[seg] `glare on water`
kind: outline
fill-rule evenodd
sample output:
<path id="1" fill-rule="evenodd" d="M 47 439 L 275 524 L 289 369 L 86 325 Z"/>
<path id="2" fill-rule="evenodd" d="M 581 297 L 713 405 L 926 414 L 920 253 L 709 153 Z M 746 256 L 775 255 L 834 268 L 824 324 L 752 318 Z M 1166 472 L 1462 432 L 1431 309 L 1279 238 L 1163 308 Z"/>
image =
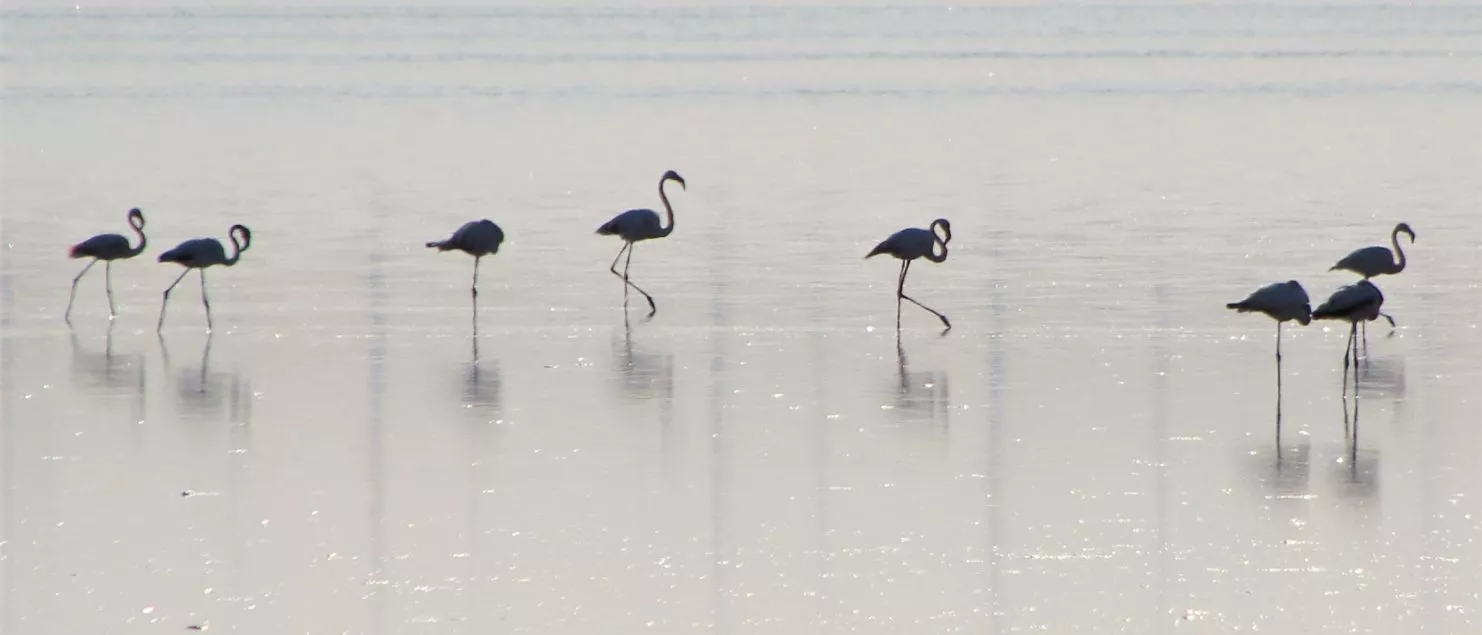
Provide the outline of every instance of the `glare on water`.
<path id="1" fill-rule="evenodd" d="M 875 5 L 388 8 L 341 3 L 177 9 L 116 4 L 62 9 L 38 3 L 5 6 L 0 199 L 0 632 L 128 633 L 192 627 L 240 633 L 604 632 L 849 633 L 994 632 L 1477 632 L 1482 592 L 1475 386 L 1482 385 L 1477 201 L 1482 200 L 1482 5 Z M 1344 323 L 1284 326 L 1279 442 L 1273 321 L 1223 308 L 1266 283 L 1298 278 L 1317 302 L 1355 276 L 1326 269 L 1353 248 L 1382 243 L 1399 220 L 1416 228 L 1405 273 L 1376 279 L 1400 328 L 1372 323 L 1356 400 L 1343 398 Z M 209 334 L 193 277 L 176 289 L 163 334 L 153 332 L 163 288 L 181 271 L 154 258 L 185 238 L 225 236 L 234 222 L 252 227 L 253 246 L 236 266 L 208 269 L 215 332 Z M 606 270 L 622 244 L 594 229 L 626 208 L 661 208 L 656 183 L 666 169 L 681 171 L 672 236 L 636 244 L 631 275 L 659 304 L 655 317 Z M 81 281 L 71 330 L 61 320 L 76 262 L 64 248 L 97 232 L 122 232 L 131 206 L 149 214 L 147 253 L 112 267 L 119 317 L 110 324 L 98 270 Z M 950 218 L 951 257 L 912 265 L 906 292 L 952 318 L 952 331 L 910 304 L 895 331 L 896 261 L 862 256 L 888 234 Z M 483 216 L 500 223 L 508 241 L 481 265 L 477 315 L 467 293 L 473 258 L 424 246 Z"/>

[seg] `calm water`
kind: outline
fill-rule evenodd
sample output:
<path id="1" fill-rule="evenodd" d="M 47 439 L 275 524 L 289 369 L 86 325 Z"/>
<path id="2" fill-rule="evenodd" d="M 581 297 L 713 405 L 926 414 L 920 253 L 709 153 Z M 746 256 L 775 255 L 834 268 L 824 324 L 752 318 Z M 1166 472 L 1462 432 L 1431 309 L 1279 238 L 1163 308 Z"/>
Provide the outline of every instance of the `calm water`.
<path id="1" fill-rule="evenodd" d="M 843 6 L 389 8 L 339 4 L 183 8 L 24 2 L 0 11 L 3 244 L 0 265 L 0 631 L 9 634 L 177 632 L 191 626 L 236 633 L 1172 633 L 1482 633 L 1482 429 L 1478 420 L 1482 243 L 1482 5 L 1334 4 Z M 1407 271 L 1378 281 L 1401 328 L 1373 327 L 1355 402 L 1342 397 L 1344 327 L 1286 328 L 1281 442 L 1277 444 L 1273 323 L 1222 308 L 1261 284 L 1297 277 L 1318 300 L 1354 277 L 1325 269 L 1350 249 L 1383 242 L 1401 219 L 1418 230 Z M 632 275 L 659 300 L 657 317 L 623 316 L 621 285 L 605 270 L 620 244 L 591 232 L 618 210 L 658 206 L 656 178 L 671 167 L 686 176 L 673 236 L 637 248 Z M 194 275 L 180 285 L 163 338 L 153 332 L 161 291 L 179 272 L 153 259 L 183 238 L 224 235 L 233 222 L 251 226 L 255 241 L 238 266 L 209 273 L 217 331 L 207 338 Z M 147 213 L 150 251 L 114 268 L 121 316 L 109 327 L 99 268 L 81 283 L 72 331 L 60 320 L 80 263 L 63 257 L 67 246 L 97 232 L 123 232 L 129 206 Z M 860 258 L 891 231 L 952 219 L 950 260 L 913 266 L 907 291 L 953 318 L 946 336 L 931 315 L 908 305 L 899 339 L 894 328 L 895 262 Z M 424 249 L 468 219 L 489 216 L 511 239 L 483 268 L 480 311 L 470 320 L 470 257 Z"/>

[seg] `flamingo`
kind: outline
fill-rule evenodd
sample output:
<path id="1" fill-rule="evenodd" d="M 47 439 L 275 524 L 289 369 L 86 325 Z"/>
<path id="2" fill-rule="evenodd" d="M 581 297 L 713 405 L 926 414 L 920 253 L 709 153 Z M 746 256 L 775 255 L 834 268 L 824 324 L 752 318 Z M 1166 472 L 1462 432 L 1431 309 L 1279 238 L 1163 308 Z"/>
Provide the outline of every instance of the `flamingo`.
<path id="1" fill-rule="evenodd" d="M 1398 235 L 1402 232 L 1408 235 L 1412 244 L 1417 236 L 1407 223 L 1402 222 L 1396 225 L 1392 232 L 1391 238 L 1394 251 L 1384 246 L 1370 246 L 1353 251 L 1333 265 L 1330 270 L 1347 270 L 1359 274 L 1366 280 L 1379 275 L 1400 273 L 1406 268 L 1406 257 L 1398 241 Z M 1398 260 L 1394 257 L 1398 253 Z"/>
<path id="2" fill-rule="evenodd" d="M 202 238 L 187 240 L 159 256 L 158 262 L 175 262 L 187 268 L 164 292 L 157 332 L 162 331 L 168 301 L 171 292 L 192 268 L 200 271 L 202 298 L 208 322 L 208 332 L 212 327 L 210 306 L 206 291 L 205 268 L 215 265 L 233 266 L 239 261 L 241 254 L 251 246 L 251 231 L 245 226 L 237 224 L 230 227 L 228 234 L 235 250 L 232 258 L 227 258 L 222 244 L 214 238 Z"/>
<path id="3" fill-rule="evenodd" d="M 132 258 L 144 252 L 147 242 L 144 232 L 145 220 L 140 208 L 132 208 L 127 214 L 127 221 L 141 240 L 136 247 L 130 247 L 128 238 L 118 234 L 99 234 L 71 247 L 68 255 L 73 259 L 87 257 L 93 258 L 73 280 L 67 308 L 64 314 L 64 320 L 70 325 L 70 314 L 75 298 L 76 288 L 81 278 L 100 260 L 105 261 L 105 284 L 110 310 L 110 321 L 116 316 L 111 285 L 111 263 L 115 260 Z"/>
<path id="4" fill-rule="evenodd" d="M 897 328 L 900 329 L 901 307 L 901 300 L 909 301 L 937 316 L 945 326 L 947 331 L 951 329 L 951 324 L 945 315 L 923 304 L 904 294 L 904 284 L 910 264 L 913 260 L 923 257 L 935 263 L 945 262 L 948 255 L 947 245 L 952 237 L 949 220 L 942 218 L 938 218 L 932 222 L 929 229 L 911 228 L 900 230 L 875 246 L 865 257 L 867 259 L 880 254 L 887 254 L 902 260 L 897 289 Z M 936 254 L 936 248 L 939 244 L 941 248 L 940 256 Z M 939 227 L 943 236 L 936 235 Z"/>
<path id="5" fill-rule="evenodd" d="M 467 222 L 453 233 L 451 237 L 443 241 L 426 242 L 426 247 L 436 249 L 441 252 L 452 250 L 459 250 L 475 257 L 471 294 L 476 301 L 478 295 L 477 282 L 480 259 L 484 256 L 496 254 L 504 238 L 504 234 L 499 226 L 487 219 Z"/>
<path id="6" fill-rule="evenodd" d="M 1227 303 L 1226 307 L 1241 313 L 1250 312 L 1262 312 L 1277 322 L 1276 358 L 1278 365 L 1278 374 L 1281 360 L 1281 328 L 1283 321 L 1296 320 L 1304 326 L 1310 323 L 1312 314 L 1308 296 L 1303 287 L 1295 280 L 1266 285 L 1252 293 L 1243 301 Z"/>
<path id="7" fill-rule="evenodd" d="M 1354 367 L 1358 366 L 1358 350 L 1355 336 L 1358 323 L 1377 319 L 1381 314 L 1380 309 L 1385 299 L 1377 286 L 1366 279 L 1355 284 L 1342 287 L 1334 293 L 1311 314 L 1314 319 L 1338 319 L 1350 322 L 1350 333 L 1345 352 L 1344 363 L 1345 377 L 1349 366 L 1349 355 L 1352 351 Z"/>
<path id="8" fill-rule="evenodd" d="M 1283 321 L 1296 320 L 1304 326 L 1310 323 L 1312 316 L 1308 295 L 1300 284 L 1294 280 L 1269 284 L 1257 290 L 1241 301 L 1226 304 L 1227 308 L 1243 313 L 1248 312 L 1262 312 L 1277 322 L 1276 358 L 1277 400 L 1276 430 L 1278 453 L 1280 449 L 1282 380 L 1281 365 L 1281 328 Z"/>
<path id="9" fill-rule="evenodd" d="M 632 209 L 619 214 L 598 228 L 596 233 L 600 235 L 618 235 L 624 242 L 609 270 L 624 281 L 625 302 L 629 287 L 644 295 L 650 307 L 649 317 L 656 313 L 656 306 L 653 297 L 631 281 L 628 274 L 634 243 L 644 240 L 666 237 L 674 231 L 674 215 L 673 210 L 664 190 L 665 183 L 672 180 L 678 183 L 682 189 L 687 189 L 685 180 L 672 169 L 663 174 L 659 183 L 659 194 L 666 211 L 668 226 L 662 226 L 658 214 L 650 209 Z M 616 269 L 617 261 L 623 258 L 624 252 L 628 253 L 623 272 L 619 273 Z"/>
<path id="10" fill-rule="evenodd" d="M 1407 264 L 1406 257 L 1398 241 L 1398 235 L 1403 232 L 1408 235 L 1413 245 L 1417 235 L 1407 223 L 1401 222 L 1396 225 L 1392 231 L 1391 236 L 1393 251 L 1388 247 L 1376 245 L 1355 250 L 1337 262 L 1329 270 L 1346 270 L 1359 274 L 1366 280 L 1379 275 L 1402 273 Z M 1380 314 L 1389 322 L 1392 328 L 1395 324 L 1393 318 L 1386 314 Z M 1366 326 L 1363 326 L 1363 337 L 1366 347 Z"/>

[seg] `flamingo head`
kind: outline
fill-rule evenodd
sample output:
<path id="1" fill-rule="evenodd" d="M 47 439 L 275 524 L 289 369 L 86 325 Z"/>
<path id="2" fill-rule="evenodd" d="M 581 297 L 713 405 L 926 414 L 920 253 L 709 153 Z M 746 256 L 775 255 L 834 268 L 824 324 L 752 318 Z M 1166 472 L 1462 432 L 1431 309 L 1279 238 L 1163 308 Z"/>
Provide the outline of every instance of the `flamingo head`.
<path id="1" fill-rule="evenodd" d="M 1403 232 L 1409 236 L 1412 243 L 1415 242 L 1416 234 L 1407 223 L 1402 222 L 1396 226 L 1395 231 L 1396 234 Z"/>

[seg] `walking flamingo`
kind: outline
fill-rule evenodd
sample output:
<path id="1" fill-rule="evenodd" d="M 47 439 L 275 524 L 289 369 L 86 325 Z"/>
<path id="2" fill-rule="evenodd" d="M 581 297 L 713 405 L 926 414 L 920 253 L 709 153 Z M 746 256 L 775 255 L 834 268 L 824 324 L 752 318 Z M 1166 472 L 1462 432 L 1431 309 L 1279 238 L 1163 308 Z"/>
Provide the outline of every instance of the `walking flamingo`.
<path id="1" fill-rule="evenodd" d="M 206 289 L 205 268 L 215 265 L 233 266 L 239 261 L 241 254 L 249 248 L 251 243 L 251 232 L 247 227 L 237 224 L 230 227 L 228 234 L 235 250 L 232 258 L 227 258 L 222 244 L 214 238 L 203 238 L 187 240 L 159 256 L 158 262 L 175 262 L 187 268 L 164 292 L 157 332 L 162 331 L 168 301 L 171 292 L 192 268 L 200 271 L 202 298 L 208 322 L 208 331 L 213 328 L 209 302 Z"/>
<path id="2" fill-rule="evenodd" d="M 70 314 L 75 298 L 76 288 L 81 278 L 100 260 L 105 262 L 105 286 L 109 304 L 111 321 L 116 315 L 111 285 L 111 263 L 115 260 L 132 258 L 144 252 L 147 242 L 144 232 L 145 220 L 140 208 L 132 208 L 127 214 L 127 221 L 140 239 L 137 247 L 130 247 L 128 238 L 118 234 L 99 234 L 71 247 L 68 255 L 73 259 L 88 257 L 93 258 L 73 280 L 67 308 L 64 314 L 64 319 L 70 326 Z"/>
<path id="3" fill-rule="evenodd" d="M 656 306 L 653 297 L 630 280 L 628 273 L 634 244 L 639 241 L 665 237 L 673 232 L 675 223 L 673 210 L 664 190 L 665 183 L 672 180 L 678 183 L 682 189 L 687 189 L 685 180 L 672 169 L 662 175 L 658 188 L 660 197 L 665 207 L 668 225 L 662 226 L 658 214 L 650 209 L 633 209 L 621 213 L 599 227 L 596 233 L 600 235 L 617 235 L 625 242 L 610 267 L 610 271 L 624 281 L 625 309 L 629 286 L 644 296 L 650 307 L 650 317 L 656 313 Z M 616 269 L 617 261 L 623 258 L 624 252 L 628 253 L 623 272 L 619 273 Z"/>
<path id="4" fill-rule="evenodd" d="M 1408 224 L 1403 222 L 1396 225 L 1391 234 L 1393 249 L 1383 246 L 1370 246 L 1353 251 L 1333 265 L 1330 270 L 1347 270 L 1359 274 L 1366 280 L 1379 275 L 1400 273 L 1406 268 L 1406 257 L 1398 241 L 1398 235 L 1403 232 L 1409 236 L 1412 245 L 1417 237 Z"/>
<path id="5" fill-rule="evenodd" d="M 1332 266 L 1330 270 L 1346 270 L 1359 274 L 1366 280 L 1379 275 L 1391 275 L 1400 273 L 1405 269 L 1407 262 L 1406 257 L 1398 241 L 1398 235 L 1403 232 L 1408 235 L 1413 245 L 1417 235 L 1407 223 L 1401 222 L 1394 227 L 1391 234 L 1392 252 L 1389 247 L 1379 245 L 1366 247 L 1353 251 Z M 1386 314 L 1381 314 L 1393 327 L 1395 323 L 1392 317 Z M 1361 325 L 1363 338 L 1366 348 L 1366 325 Z"/>
<path id="6" fill-rule="evenodd" d="M 902 260 L 897 289 L 897 328 L 900 329 L 901 309 L 901 300 L 907 300 L 935 315 L 941 320 L 947 330 L 951 330 L 951 324 L 945 315 L 927 306 L 904 294 L 904 284 L 910 264 L 913 260 L 923 257 L 935 263 L 945 262 L 948 255 L 947 245 L 952 237 L 949 220 L 942 218 L 938 218 L 932 222 L 929 229 L 911 228 L 900 230 L 875 246 L 865 257 L 867 259 L 880 254 L 887 254 Z M 939 244 L 941 248 L 940 256 L 936 254 L 936 248 Z M 936 235 L 939 227 L 943 236 Z"/>

